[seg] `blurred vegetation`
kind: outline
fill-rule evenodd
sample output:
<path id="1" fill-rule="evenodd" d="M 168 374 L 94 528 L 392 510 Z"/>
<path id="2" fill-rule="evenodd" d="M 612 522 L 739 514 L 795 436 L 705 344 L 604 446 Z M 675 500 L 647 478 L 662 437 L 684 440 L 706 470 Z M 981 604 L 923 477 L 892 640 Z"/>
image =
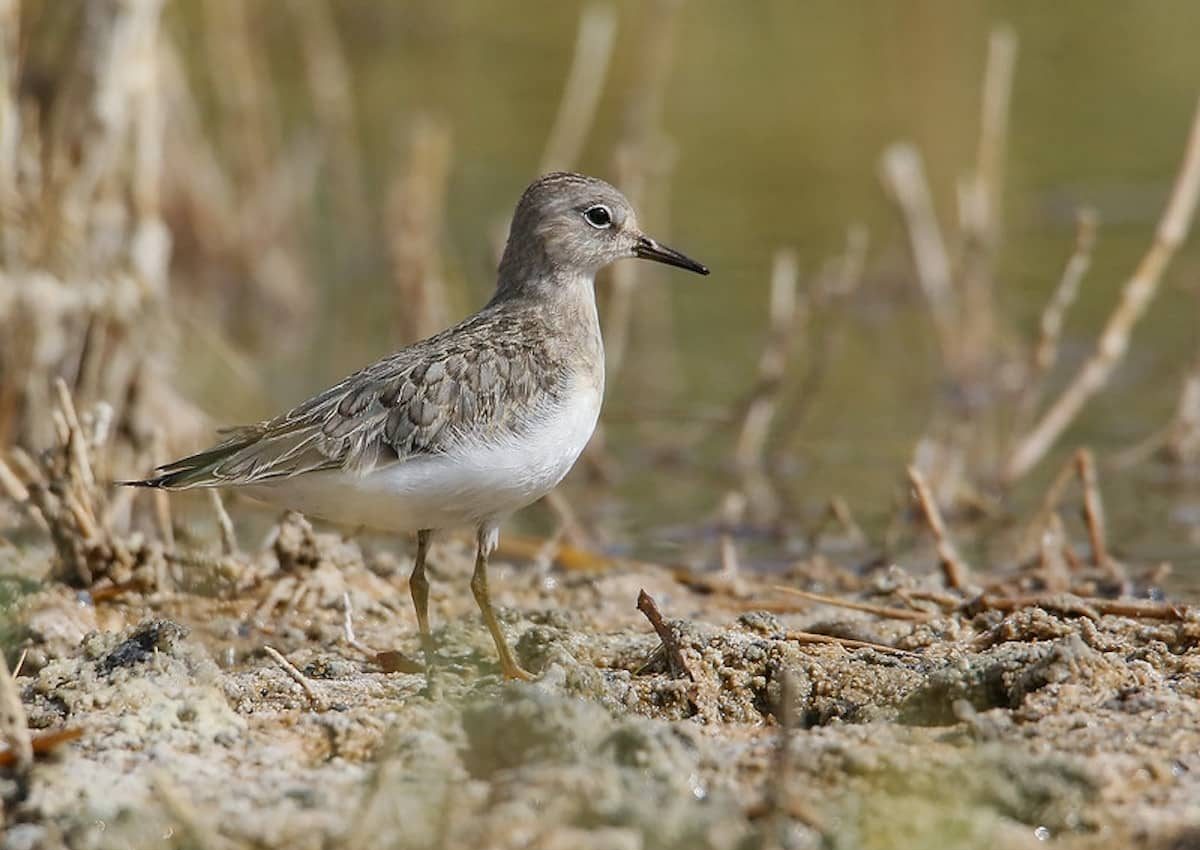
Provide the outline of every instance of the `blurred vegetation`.
<path id="1" fill-rule="evenodd" d="M 224 424 L 265 416 L 484 301 L 491 286 L 497 245 L 512 201 L 544 161 L 586 7 L 615 15 L 611 57 L 582 69 L 599 75 L 599 100 L 571 165 L 640 189 L 645 226 L 710 264 L 716 274 L 702 284 L 643 268 L 634 287 L 602 280 L 601 300 L 628 298 L 628 367 L 610 381 L 604 447 L 568 481 L 567 495 L 606 544 L 674 557 L 737 482 L 738 405 L 752 395 L 765 336 L 773 254 L 793 248 L 804 302 L 766 451 L 788 524 L 804 526 L 840 495 L 877 535 L 894 514 L 902 468 L 946 401 L 945 369 L 914 274 L 905 227 L 879 181 L 880 154 L 896 140 L 909 140 L 922 154 L 936 212 L 948 235 L 958 217 L 960 179 L 973 168 L 989 31 L 1006 21 L 1018 39 L 993 284 L 1001 361 L 1036 336 L 1038 317 L 1072 249 L 1076 208 L 1094 207 L 1100 224 L 1090 271 L 1067 321 L 1045 396 L 1052 399 L 1086 357 L 1123 283 L 1150 241 L 1186 140 L 1200 66 L 1190 42 L 1200 10 L 1183 1 L 1147 6 L 971 2 L 762 4 L 753 11 L 717 2 L 536 3 L 511 16 L 478 1 L 409 3 L 198 0 L 163 5 L 155 88 L 161 101 L 161 177 L 149 201 L 113 194 L 169 231 L 168 300 L 148 304 L 111 332 L 134 342 L 134 361 L 154 364 L 156 380 L 124 375 L 125 394 L 142 404 L 141 418 L 118 415 L 117 433 L 132 436 L 134 466 L 201 441 L 208 421 Z M 1198 338 L 1195 278 L 1200 252 L 1185 244 L 1106 392 L 1098 395 L 1014 498 L 1030 503 L 1076 447 L 1089 444 L 1103 458 L 1139 442 L 1172 420 Z M 20 91 L 50 140 L 80 146 L 65 116 L 87 115 L 89 25 L 117 7 L 73 1 L 20 3 Z M 1118 538 L 1144 556 L 1196 566 L 1195 497 L 1162 490 L 1159 467 L 1139 466 L 1104 481 Z M 819 293 L 853 226 L 866 237 L 860 282 L 846 298 L 823 300 Z M 129 230 L 95 239 L 92 261 L 124 238 L 145 245 Z M 751 538 L 778 528 L 749 520 Z M 528 521 L 545 529 L 550 520 L 534 511 Z M 157 2 L 131 4 L 154 17 Z"/>

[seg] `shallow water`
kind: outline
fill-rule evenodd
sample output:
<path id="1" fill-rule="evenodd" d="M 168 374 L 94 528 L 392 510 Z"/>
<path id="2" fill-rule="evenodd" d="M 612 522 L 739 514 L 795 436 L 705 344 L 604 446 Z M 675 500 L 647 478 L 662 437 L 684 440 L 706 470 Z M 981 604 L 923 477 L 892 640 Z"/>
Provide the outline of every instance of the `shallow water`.
<path id="1" fill-rule="evenodd" d="M 693 529 L 713 512 L 728 485 L 729 436 L 715 437 L 668 470 L 649 462 L 688 429 L 747 392 L 762 343 L 771 255 L 782 246 L 797 250 L 805 284 L 842 247 L 849 224 L 866 225 L 871 248 L 862 291 L 846 311 L 826 379 L 802 421 L 781 424 L 790 446 L 786 486 L 801 512 L 812 513 L 832 494 L 846 498 L 870 532 L 882 529 L 903 468 L 940 392 L 938 363 L 929 320 L 911 278 L 904 233 L 877 180 L 879 153 L 894 140 L 912 139 L 923 151 L 943 225 L 953 222 L 955 182 L 973 163 L 987 31 L 997 21 L 1012 23 L 1020 39 L 1005 190 L 1005 233 L 996 293 L 1011 334 L 1028 336 L 1072 246 L 1074 208 L 1087 203 L 1100 210 L 1101 230 L 1092 268 L 1065 332 L 1059 383 L 1086 356 L 1122 282 L 1148 243 L 1180 155 L 1200 82 L 1200 6 L 1183 1 L 1149 4 L 920 2 L 730 4 L 713 0 L 682 5 L 662 122 L 677 151 L 667 209 L 642 215 L 645 228 L 712 266 L 705 280 L 655 269 L 643 274 L 641 307 L 666 299 L 673 336 L 665 345 L 661 325 L 638 326 L 628 368 L 610 385 L 605 416 L 619 480 L 607 497 L 577 474 L 567 489 L 583 514 L 622 546 L 661 554 L 674 546 L 664 528 Z M 511 16 L 482 1 L 386 4 L 358 0 L 336 4 L 353 76 L 368 186 L 376 205 L 403 161 L 407 134 L 422 115 L 444 122 L 453 138 L 445 240 L 446 272 L 457 314 L 484 302 L 494 279 L 493 231 L 537 168 L 571 56 L 580 4 L 541 0 Z M 229 402 L 223 388 L 197 380 L 196 392 L 226 419 L 255 417 L 297 400 L 393 347 L 394 304 L 381 234 L 345 234 L 333 218 L 315 240 L 323 304 L 314 337 L 297 360 L 268 364 L 265 397 Z M 1195 285 L 1200 253 L 1195 239 L 1180 252 L 1109 390 L 1096 400 L 1017 497 L 1030 502 L 1070 448 L 1085 443 L 1102 455 L 1139 441 L 1167 422 L 1199 335 Z M 1164 485 L 1159 470 L 1102 474 L 1116 542 L 1136 560 L 1172 559 L 1183 575 L 1200 578 L 1198 495 Z M 639 33 L 660 20 L 646 3 L 620 2 L 617 49 L 580 169 L 613 178 L 612 153 L 627 103 L 639 85 L 636 58 Z M 281 29 L 271 58 L 285 105 L 305 99 L 303 75 L 289 72 L 290 37 Z M 285 115 L 286 132 L 301 132 L 305 120 Z M 548 518 L 533 511 L 527 521 L 545 527 Z"/>

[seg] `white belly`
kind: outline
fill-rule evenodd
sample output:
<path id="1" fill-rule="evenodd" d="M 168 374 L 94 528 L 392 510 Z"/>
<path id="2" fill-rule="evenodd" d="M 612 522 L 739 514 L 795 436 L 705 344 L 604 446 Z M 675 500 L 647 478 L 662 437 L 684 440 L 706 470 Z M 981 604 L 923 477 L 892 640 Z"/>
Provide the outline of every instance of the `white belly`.
<path id="1" fill-rule="evenodd" d="M 487 442 L 465 442 L 447 454 L 422 456 L 378 468 L 364 475 L 341 472 L 317 472 L 243 489 L 253 497 L 327 520 L 397 532 L 480 524 L 497 520 L 539 499 L 559 483 L 573 465 L 593 434 L 601 404 L 601 390 L 590 386 L 579 388 L 566 403 L 548 412 L 522 434 Z"/>

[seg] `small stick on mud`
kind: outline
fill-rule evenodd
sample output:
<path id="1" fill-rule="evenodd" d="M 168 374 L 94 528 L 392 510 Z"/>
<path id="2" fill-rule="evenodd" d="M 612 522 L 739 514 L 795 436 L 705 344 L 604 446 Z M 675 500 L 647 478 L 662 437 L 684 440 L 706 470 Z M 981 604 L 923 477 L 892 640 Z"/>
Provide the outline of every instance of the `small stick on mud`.
<path id="1" fill-rule="evenodd" d="M 912 605 L 919 601 L 931 602 L 946 612 L 957 610 L 962 604 L 962 600 L 959 596 L 935 590 L 918 588 L 897 588 L 893 593 L 907 604 Z"/>
<path id="2" fill-rule="evenodd" d="M 795 714 L 795 684 L 793 672 L 785 667 L 781 676 L 780 703 L 775 713 L 778 726 L 778 731 L 772 761 L 772 770 L 767 776 L 762 799 L 746 809 L 746 816 L 752 820 L 771 817 L 773 834 L 769 835 L 763 846 L 771 850 L 789 846 L 778 839 L 788 829 L 787 818 L 798 820 L 818 830 L 826 829 L 825 821 L 792 794 L 790 787 L 793 769 L 790 747 L 791 732 L 798 726 Z"/>
<path id="3" fill-rule="evenodd" d="M 1092 597 L 1081 597 L 1069 594 L 1007 596 L 985 594 L 966 604 L 966 610 L 992 610 L 1007 612 L 1028 608 L 1038 608 L 1070 614 L 1078 614 L 1094 618 L 1096 614 L 1171 621 L 1185 621 L 1191 619 L 1197 611 L 1192 606 L 1132 599 L 1108 599 Z"/>
<path id="4" fill-rule="evenodd" d="M 787 631 L 784 636 L 786 640 L 807 644 L 827 644 L 838 645 L 847 650 L 866 649 L 872 649 L 887 653 L 908 657 L 917 657 L 915 653 L 880 643 L 853 639 L 802 631 Z"/>
<path id="5" fill-rule="evenodd" d="M 208 492 L 212 508 L 217 520 L 222 546 L 222 553 L 227 556 L 235 555 L 239 550 L 238 543 L 233 523 L 224 505 L 218 490 L 209 488 Z"/>
<path id="6" fill-rule="evenodd" d="M 747 504 L 746 495 L 740 491 L 734 490 L 727 493 L 722 500 L 719 513 L 720 531 L 718 542 L 718 549 L 721 577 L 727 580 L 735 580 L 740 572 L 740 565 L 735 538 L 735 530 L 743 522 Z"/>
<path id="7" fill-rule="evenodd" d="M 933 618 L 934 614 L 917 610 L 897 608 L 843 599 L 780 585 L 773 585 L 771 589 L 818 603 L 872 614 L 881 617 L 885 618 L 919 622 L 927 621 Z"/>
<path id="8" fill-rule="evenodd" d="M 970 583 L 970 570 L 957 551 L 949 537 L 939 509 L 924 477 L 916 467 L 910 465 L 907 469 L 908 477 L 914 491 L 918 504 L 935 539 L 937 554 L 947 584 L 952 588 L 961 590 Z"/>
<path id="9" fill-rule="evenodd" d="M 12 754 L 18 771 L 23 774 L 29 770 L 33 763 L 34 751 L 26 716 L 20 697 L 20 693 L 13 676 L 10 672 L 4 654 L 0 651 L 0 738 L 7 746 L 7 752 Z"/>
<path id="10" fill-rule="evenodd" d="M 35 734 L 31 738 L 32 750 L 35 757 L 49 754 L 63 744 L 81 738 L 84 730 L 73 727 Z M 0 767 L 12 767 L 18 762 L 15 752 L 11 749 L 0 749 Z"/>
<path id="11" fill-rule="evenodd" d="M 1024 476 L 1041 460 L 1090 399 L 1104 386 L 1127 350 L 1130 332 L 1156 293 L 1163 274 L 1177 250 L 1187 237 L 1200 193 L 1200 105 L 1198 103 L 1183 161 L 1167 206 L 1159 223 L 1154 241 L 1123 288 L 1120 301 L 1110 315 L 1093 354 L 1033 428 L 1022 437 L 1007 462 L 1003 476 L 1011 484 Z"/>
<path id="12" fill-rule="evenodd" d="M 329 709 L 324 699 L 318 694 L 308 678 L 279 652 L 269 645 L 264 645 L 263 650 L 287 675 L 301 687 L 313 708 L 320 713 Z"/>
<path id="13" fill-rule="evenodd" d="M 655 602 L 643 588 L 639 593 L 637 604 L 637 609 L 645 615 L 659 637 L 666 651 L 669 665 L 672 669 L 672 675 L 676 677 L 684 675 L 690 680 L 695 681 L 695 677 L 688 666 L 672 631 L 665 622 L 660 610 Z"/>

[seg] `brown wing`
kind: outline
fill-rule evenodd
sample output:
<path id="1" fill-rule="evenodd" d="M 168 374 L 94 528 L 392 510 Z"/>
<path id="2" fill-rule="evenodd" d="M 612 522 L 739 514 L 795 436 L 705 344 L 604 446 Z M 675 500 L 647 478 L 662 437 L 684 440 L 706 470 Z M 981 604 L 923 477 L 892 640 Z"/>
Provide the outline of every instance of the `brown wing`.
<path id="1" fill-rule="evenodd" d="M 557 398 L 564 375 L 564 364 L 553 354 L 540 333 L 518 317 L 497 317 L 482 313 L 452 329 L 399 352 L 356 373 L 279 417 L 258 424 L 230 430 L 224 441 L 210 449 L 159 468 L 159 476 L 135 484 L 176 488 L 252 484 L 321 470 L 342 469 L 364 473 L 381 465 L 447 451 L 463 438 L 484 439 L 519 432 L 530 411 Z"/>

